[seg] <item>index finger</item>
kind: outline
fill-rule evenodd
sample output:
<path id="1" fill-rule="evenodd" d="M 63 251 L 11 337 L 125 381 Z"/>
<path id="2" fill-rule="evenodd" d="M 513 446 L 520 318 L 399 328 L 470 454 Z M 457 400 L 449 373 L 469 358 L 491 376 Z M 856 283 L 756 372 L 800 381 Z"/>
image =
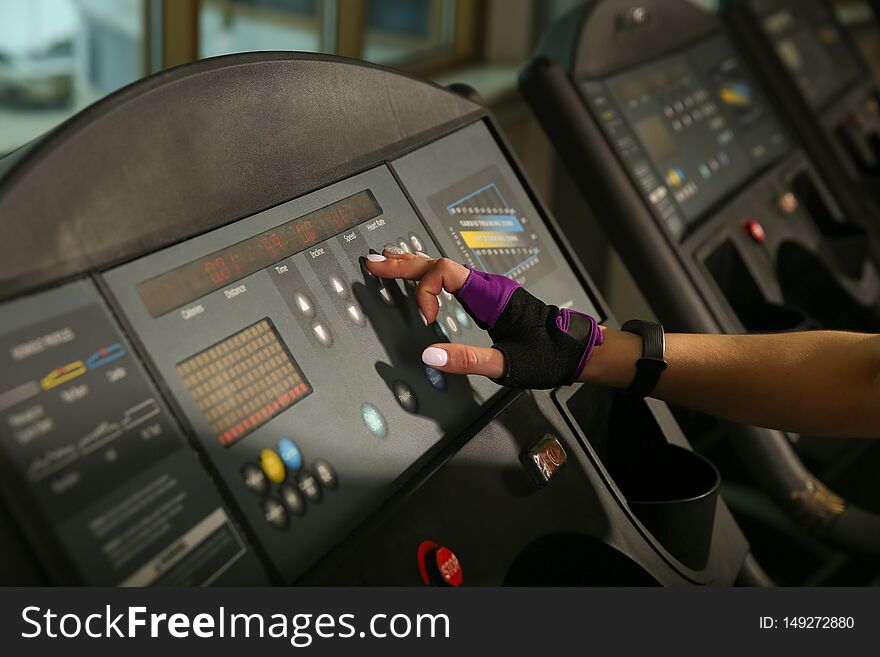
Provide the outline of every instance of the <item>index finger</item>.
<path id="1" fill-rule="evenodd" d="M 420 280 L 435 264 L 436 260 L 413 256 L 413 258 L 388 258 L 372 254 L 366 257 L 366 267 L 369 272 L 380 278 L 398 278 L 408 280 Z"/>

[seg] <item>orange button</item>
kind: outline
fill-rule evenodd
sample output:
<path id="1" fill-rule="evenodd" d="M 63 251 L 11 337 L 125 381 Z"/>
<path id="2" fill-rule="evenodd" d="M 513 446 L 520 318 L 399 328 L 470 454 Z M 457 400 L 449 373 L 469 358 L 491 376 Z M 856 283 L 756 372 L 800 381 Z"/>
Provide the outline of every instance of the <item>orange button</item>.
<path id="1" fill-rule="evenodd" d="M 283 462 L 280 456 L 274 451 L 270 449 L 263 449 L 260 453 L 260 464 L 263 471 L 271 482 L 280 484 L 285 480 L 286 474 L 286 470 Z"/>

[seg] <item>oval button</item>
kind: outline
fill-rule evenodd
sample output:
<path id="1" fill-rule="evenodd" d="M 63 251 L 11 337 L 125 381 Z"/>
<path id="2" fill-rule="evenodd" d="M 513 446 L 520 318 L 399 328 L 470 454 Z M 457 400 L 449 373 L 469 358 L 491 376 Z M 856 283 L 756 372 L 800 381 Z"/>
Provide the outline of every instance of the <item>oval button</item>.
<path id="1" fill-rule="evenodd" d="M 362 418 L 365 425 L 372 434 L 378 438 L 383 438 L 387 432 L 386 424 L 384 418 L 378 408 L 372 404 L 368 403 L 364 403 L 361 407 Z"/>
<path id="2" fill-rule="evenodd" d="M 268 449 L 263 449 L 260 453 L 260 464 L 263 471 L 271 482 L 280 484 L 284 481 L 286 474 L 285 466 L 280 456 L 274 450 Z"/>
<path id="3" fill-rule="evenodd" d="M 423 370 L 427 380 L 436 390 L 441 391 L 445 390 L 446 382 L 443 373 L 429 366 L 423 364 Z"/>
<path id="4" fill-rule="evenodd" d="M 393 394 L 402 408 L 409 413 L 416 413 L 419 407 L 417 398 L 413 389 L 408 384 L 401 380 L 395 380 L 392 384 Z"/>
<path id="5" fill-rule="evenodd" d="M 299 470 L 302 466 L 302 455 L 297 445 L 291 440 L 287 438 L 281 438 L 278 443 L 278 452 L 282 460 L 287 467 L 293 470 Z"/>

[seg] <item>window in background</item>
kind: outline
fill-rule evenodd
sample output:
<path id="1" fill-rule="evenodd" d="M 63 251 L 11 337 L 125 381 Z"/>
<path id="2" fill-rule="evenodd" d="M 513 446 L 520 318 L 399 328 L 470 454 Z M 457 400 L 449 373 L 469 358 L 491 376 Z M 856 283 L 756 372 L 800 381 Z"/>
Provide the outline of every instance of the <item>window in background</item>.
<path id="1" fill-rule="evenodd" d="M 454 55 L 455 0 L 365 0 L 363 59 L 386 65 L 395 65 L 432 62 L 452 59 Z"/>
<path id="2" fill-rule="evenodd" d="M 142 76 L 144 72 L 144 32 L 145 12 L 143 0 L 2 0 L 0 4 L 0 156 L 33 139 L 100 97 Z"/>
<path id="3" fill-rule="evenodd" d="M 238 52 L 261 50 L 287 50 L 332 52 L 334 48 L 335 19 L 335 0 L 201 0 L 199 12 L 199 57 L 205 57 Z"/>

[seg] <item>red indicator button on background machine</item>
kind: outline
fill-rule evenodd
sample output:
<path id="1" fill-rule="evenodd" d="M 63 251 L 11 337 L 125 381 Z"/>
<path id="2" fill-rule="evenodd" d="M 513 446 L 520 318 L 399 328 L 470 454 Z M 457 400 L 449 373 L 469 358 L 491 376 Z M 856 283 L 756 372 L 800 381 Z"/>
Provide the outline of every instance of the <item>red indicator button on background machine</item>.
<path id="1" fill-rule="evenodd" d="M 764 242 L 766 238 L 766 235 L 764 230 L 760 223 L 755 220 L 751 219 L 744 223 L 743 227 L 747 235 L 755 242 L 759 244 Z"/>
<path id="2" fill-rule="evenodd" d="M 463 579 L 461 565 L 457 557 L 450 549 L 430 541 L 423 541 L 418 548 L 418 557 L 419 567 L 423 582 L 427 585 L 440 586 L 451 586 L 456 587 L 462 585 Z"/>

